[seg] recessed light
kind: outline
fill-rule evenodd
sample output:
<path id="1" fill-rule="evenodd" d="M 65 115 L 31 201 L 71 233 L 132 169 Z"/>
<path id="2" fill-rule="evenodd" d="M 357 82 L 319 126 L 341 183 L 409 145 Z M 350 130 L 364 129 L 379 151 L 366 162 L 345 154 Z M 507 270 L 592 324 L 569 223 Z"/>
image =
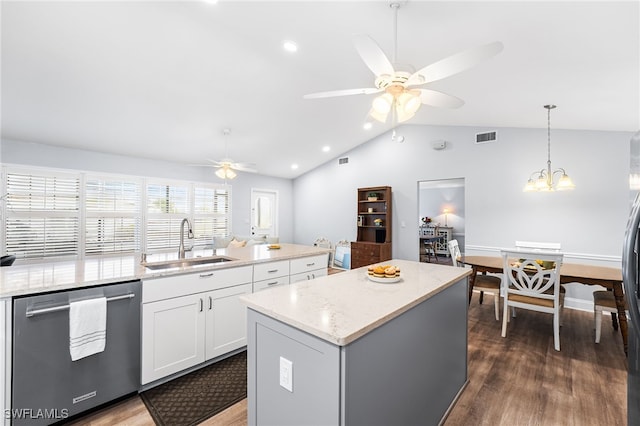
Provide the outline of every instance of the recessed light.
<path id="1" fill-rule="evenodd" d="M 299 165 L 298 167 L 298 164 L 295 164 L 295 163 L 291 165 L 291 169 L 294 170 L 298 169 Z"/>
<path id="2" fill-rule="evenodd" d="M 365 122 L 363 126 L 363 129 L 366 130 L 370 130 L 372 127 L 372 123 L 370 122 Z"/>
<path id="3" fill-rule="evenodd" d="M 202 0 L 206 3 L 211 4 L 217 4 L 218 2 L 218 0 Z"/>
<path id="4" fill-rule="evenodd" d="M 330 150 L 330 146 L 324 146 L 322 149 L 323 152 L 329 152 Z"/>
<path id="5" fill-rule="evenodd" d="M 284 49 L 289 52 L 296 52 L 298 48 L 296 43 L 292 41 L 288 40 L 286 40 L 285 42 L 284 40 L 283 47 Z"/>

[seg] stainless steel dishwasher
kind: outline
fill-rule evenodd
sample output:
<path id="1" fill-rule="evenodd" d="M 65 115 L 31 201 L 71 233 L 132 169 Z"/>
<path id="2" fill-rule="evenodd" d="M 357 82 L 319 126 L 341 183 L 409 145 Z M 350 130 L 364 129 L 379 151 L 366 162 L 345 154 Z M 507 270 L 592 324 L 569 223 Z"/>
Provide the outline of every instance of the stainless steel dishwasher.
<path id="1" fill-rule="evenodd" d="M 12 387 L 12 425 L 38 425 L 54 423 L 138 390 L 140 385 L 140 319 L 141 285 L 140 280 L 123 283 L 23 297 L 15 297 L 13 302 Z M 106 345 L 104 351 L 75 361 L 71 360 L 69 345 L 69 303 L 98 297 L 107 297 Z"/>

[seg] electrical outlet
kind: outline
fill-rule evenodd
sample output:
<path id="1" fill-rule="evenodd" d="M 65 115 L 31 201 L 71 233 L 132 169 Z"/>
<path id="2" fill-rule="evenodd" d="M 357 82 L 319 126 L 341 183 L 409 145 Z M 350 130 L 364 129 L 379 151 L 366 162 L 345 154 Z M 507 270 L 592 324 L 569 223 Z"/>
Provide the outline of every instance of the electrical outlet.
<path id="1" fill-rule="evenodd" d="M 293 392 L 293 377 L 292 379 L 293 371 L 293 365 L 291 361 L 285 358 L 280 357 L 279 380 L 279 384 L 284 388 L 290 392 Z"/>

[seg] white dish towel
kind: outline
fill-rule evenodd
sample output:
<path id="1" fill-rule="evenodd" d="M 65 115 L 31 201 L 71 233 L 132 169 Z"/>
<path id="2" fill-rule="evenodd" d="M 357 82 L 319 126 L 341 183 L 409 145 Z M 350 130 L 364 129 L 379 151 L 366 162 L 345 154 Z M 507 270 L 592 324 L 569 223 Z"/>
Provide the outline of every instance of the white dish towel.
<path id="1" fill-rule="evenodd" d="M 69 320 L 69 333 L 70 339 L 69 344 L 70 354 L 73 361 L 104 351 L 106 344 L 106 322 L 107 302 L 105 297 L 79 301 L 70 303 Z"/>

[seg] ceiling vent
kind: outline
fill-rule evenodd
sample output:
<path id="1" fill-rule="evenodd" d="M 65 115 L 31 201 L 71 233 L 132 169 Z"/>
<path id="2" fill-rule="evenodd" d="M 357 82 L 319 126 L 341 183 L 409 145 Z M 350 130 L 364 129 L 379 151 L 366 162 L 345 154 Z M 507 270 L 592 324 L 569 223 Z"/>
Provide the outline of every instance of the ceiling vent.
<path id="1" fill-rule="evenodd" d="M 476 144 L 480 144 L 494 142 L 497 140 L 497 131 L 491 131 L 489 132 L 477 133 L 476 136 L 475 142 Z"/>
<path id="2" fill-rule="evenodd" d="M 340 165 L 347 164 L 349 161 L 348 157 L 342 157 L 344 158 L 339 158 L 338 163 Z"/>

